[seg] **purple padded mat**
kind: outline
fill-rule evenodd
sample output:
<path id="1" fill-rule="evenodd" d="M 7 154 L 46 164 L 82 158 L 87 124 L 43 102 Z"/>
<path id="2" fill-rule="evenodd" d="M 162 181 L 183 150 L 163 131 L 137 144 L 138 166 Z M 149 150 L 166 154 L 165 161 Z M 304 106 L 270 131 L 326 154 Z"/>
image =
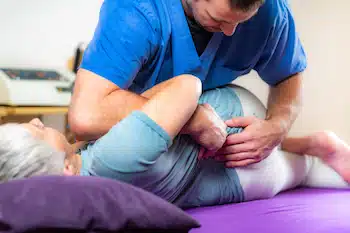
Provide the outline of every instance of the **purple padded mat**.
<path id="1" fill-rule="evenodd" d="M 186 211 L 201 223 L 202 227 L 189 232 L 191 233 L 226 233 L 230 232 L 241 233 L 334 233 L 350 233 L 350 190 L 314 189 L 299 189 L 280 194 L 272 199 L 249 202 L 237 204 L 193 209 Z"/>

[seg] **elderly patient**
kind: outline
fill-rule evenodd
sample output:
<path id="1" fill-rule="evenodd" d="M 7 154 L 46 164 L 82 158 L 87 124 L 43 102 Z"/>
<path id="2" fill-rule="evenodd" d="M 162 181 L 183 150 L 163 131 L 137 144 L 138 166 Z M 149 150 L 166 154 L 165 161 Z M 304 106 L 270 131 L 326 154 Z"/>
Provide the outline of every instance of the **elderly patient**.
<path id="1" fill-rule="evenodd" d="M 265 118 L 265 109 L 258 99 L 247 90 L 236 86 L 227 86 L 202 93 L 200 80 L 190 75 L 182 75 L 158 85 L 144 94 L 149 100 L 141 109 L 133 112 L 109 130 L 109 132 L 94 142 L 89 142 L 77 152 L 66 140 L 62 134 L 51 128 L 45 127 L 37 118 L 26 124 L 7 124 L 0 126 L 0 177 L 1 181 L 40 175 L 69 175 L 100 176 L 120 180 L 145 189 L 183 208 L 234 203 L 272 197 L 278 193 L 298 186 L 348 188 L 350 179 L 350 148 L 332 133 L 322 132 L 305 137 L 287 138 L 282 144 L 281 148 L 277 147 L 267 159 L 255 164 L 238 168 L 227 168 L 222 160 L 225 154 L 222 150 L 221 156 L 203 157 L 198 137 L 206 137 L 206 123 L 204 119 L 200 124 L 197 120 L 199 107 L 216 113 L 218 118 L 227 122 L 226 134 L 238 133 L 240 128 L 231 128 L 228 119 L 245 115 Z M 197 138 L 186 132 L 196 132 Z"/>

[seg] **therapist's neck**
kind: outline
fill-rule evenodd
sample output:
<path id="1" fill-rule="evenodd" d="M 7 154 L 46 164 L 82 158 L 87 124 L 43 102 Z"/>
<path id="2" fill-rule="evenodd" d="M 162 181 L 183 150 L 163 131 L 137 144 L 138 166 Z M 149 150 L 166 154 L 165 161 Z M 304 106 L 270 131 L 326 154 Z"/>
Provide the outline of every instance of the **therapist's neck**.
<path id="1" fill-rule="evenodd" d="M 193 14 L 191 5 L 190 4 L 191 0 L 181 0 L 185 13 L 187 16 L 193 18 Z"/>

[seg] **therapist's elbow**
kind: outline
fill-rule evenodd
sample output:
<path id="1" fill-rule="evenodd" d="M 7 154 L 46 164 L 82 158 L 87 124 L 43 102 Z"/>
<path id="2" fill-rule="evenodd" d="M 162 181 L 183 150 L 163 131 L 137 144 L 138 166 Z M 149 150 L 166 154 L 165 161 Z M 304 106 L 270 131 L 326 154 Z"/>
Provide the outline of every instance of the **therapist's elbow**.
<path id="1" fill-rule="evenodd" d="M 82 141 L 86 141 L 95 140 L 101 136 L 102 127 L 101 127 L 99 118 L 98 105 L 91 102 L 90 103 L 82 101 L 78 101 L 73 99 L 68 112 L 68 123 L 70 131 L 74 134 L 77 140 Z"/>
<path id="2" fill-rule="evenodd" d="M 68 121 L 69 129 L 75 136 L 78 141 L 87 141 L 96 139 L 97 137 L 93 131 L 94 125 L 93 121 L 92 120 L 92 116 L 89 115 L 91 114 L 84 114 L 85 111 L 79 111 L 79 109 L 71 108 L 70 109 L 68 113 Z"/>
<path id="3" fill-rule="evenodd" d="M 87 70 L 80 69 L 77 74 L 77 79 L 76 77 L 74 88 L 68 113 L 68 122 L 71 132 L 75 135 L 78 140 L 88 141 L 89 140 L 94 140 L 98 138 L 108 131 L 109 127 L 105 124 L 104 115 L 101 111 L 101 103 L 105 97 L 114 91 L 120 89 L 115 84 L 96 74 Z"/>

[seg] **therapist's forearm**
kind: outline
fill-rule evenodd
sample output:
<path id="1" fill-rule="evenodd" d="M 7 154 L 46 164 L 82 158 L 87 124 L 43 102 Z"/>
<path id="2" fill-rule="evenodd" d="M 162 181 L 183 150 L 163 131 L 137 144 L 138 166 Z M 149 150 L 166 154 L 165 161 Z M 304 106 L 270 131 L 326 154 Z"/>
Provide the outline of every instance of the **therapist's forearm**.
<path id="1" fill-rule="evenodd" d="M 90 112 L 89 116 L 88 129 L 84 130 L 83 134 L 77 136 L 81 140 L 93 140 L 99 138 L 105 134 L 117 123 L 124 118 L 133 111 L 136 110 L 141 109 L 148 99 L 134 93 L 128 91 L 122 90 L 118 90 L 113 92 L 100 101 L 98 105 L 96 103 L 94 108 L 90 108 Z"/>
<path id="2" fill-rule="evenodd" d="M 118 90 L 105 97 L 104 101 L 101 105 L 100 107 L 102 111 L 103 112 L 110 117 L 111 117 L 109 125 L 110 124 L 114 125 L 117 122 L 121 120 L 131 113 L 132 111 L 136 110 L 141 109 L 144 104 L 148 101 L 148 98 L 146 98 L 132 92 L 124 90 Z M 102 118 L 105 116 L 99 116 Z"/>
<path id="3" fill-rule="evenodd" d="M 300 111 L 302 100 L 302 90 L 301 92 L 302 84 L 302 74 L 298 73 L 274 87 L 271 87 L 269 96 L 268 105 L 267 115 L 266 120 L 276 125 L 280 129 L 282 134 L 285 135 L 287 134 L 298 115 Z"/>
<path id="4" fill-rule="evenodd" d="M 126 117 L 134 110 L 140 110 L 148 101 L 153 95 L 162 90 L 166 85 L 158 85 L 153 87 L 151 92 L 148 92 L 148 96 L 144 94 L 140 95 L 124 90 L 120 89 L 112 92 L 97 103 L 94 104 L 90 103 L 89 112 L 90 113 L 86 114 L 77 111 L 75 117 L 79 117 L 77 114 L 85 118 L 84 123 L 85 126 L 76 131 L 76 136 L 78 140 L 83 141 L 95 140 L 107 133 L 113 126 Z M 201 108 L 196 109 L 197 115 L 202 116 L 200 119 L 193 119 L 191 118 L 189 122 L 194 122 L 197 124 L 186 124 L 180 134 L 189 134 L 191 135 L 202 129 L 200 127 L 204 125 L 196 122 L 200 120 L 205 122 L 206 115 L 201 113 L 205 111 Z M 170 79 L 167 83 L 173 82 Z"/>

